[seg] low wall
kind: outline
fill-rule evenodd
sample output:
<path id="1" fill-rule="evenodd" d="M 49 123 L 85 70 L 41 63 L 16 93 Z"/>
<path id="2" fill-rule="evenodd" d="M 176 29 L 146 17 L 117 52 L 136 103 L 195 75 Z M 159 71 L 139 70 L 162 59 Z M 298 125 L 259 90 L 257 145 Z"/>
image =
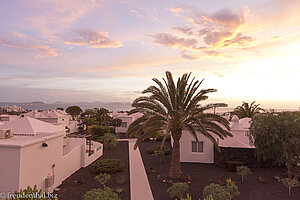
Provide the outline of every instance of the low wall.
<path id="1" fill-rule="evenodd" d="M 86 167 L 96 160 L 103 155 L 103 145 L 100 143 L 93 141 L 93 146 L 92 150 L 95 152 L 93 154 L 89 156 L 87 152 L 85 155 L 85 160 L 84 167 Z"/>
<path id="2" fill-rule="evenodd" d="M 253 148 L 240 148 L 224 147 L 220 147 L 221 152 L 218 152 L 217 149 L 214 149 L 214 162 L 216 166 L 222 167 L 226 167 L 226 161 L 239 161 L 243 162 L 246 166 L 251 167 L 272 167 L 276 166 L 269 161 L 258 161 L 256 157 L 255 156 L 255 149 Z"/>
<path id="3" fill-rule="evenodd" d="M 79 169 L 81 168 L 81 156 L 83 149 L 82 151 L 82 146 L 77 146 L 71 150 L 68 154 L 63 156 L 62 158 L 63 168 L 62 180 L 64 180 L 75 172 Z"/>

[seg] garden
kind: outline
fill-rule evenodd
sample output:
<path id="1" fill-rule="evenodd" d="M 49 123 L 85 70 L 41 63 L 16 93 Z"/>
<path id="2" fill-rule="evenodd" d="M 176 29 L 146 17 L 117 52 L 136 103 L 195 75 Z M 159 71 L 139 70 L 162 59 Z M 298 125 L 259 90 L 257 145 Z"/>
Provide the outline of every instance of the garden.
<path id="1" fill-rule="evenodd" d="M 203 199 L 203 189 L 213 183 L 219 185 L 212 185 L 206 189 L 220 192 L 224 188 L 234 184 L 238 191 L 232 190 L 230 199 L 243 200 L 263 200 L 270 199 L 274 200 L 291 199 L 295 200 L 300 198 L 300 192 L 299 187 L 292 189 L 291 196 L 289 198 L 288 189 L 281 182 L 279 177 L 283 177 L 287 176 L 287 172 L 285 168 L 251 168 L 251 174 L 244 176 L 242 182 L 242 176 L 236 172 L 232 172 L 225 168 L 218 167 L 213 164 L 187 163 L 181 163 L 182 170 L 184 174 L 184 178 L 178 180 L 169 178 L 168 176 L 171 158 L 171 154 L 169 153 L 160 158 L 149 153 L 154 146 L 158 146 L 162 143 L 159 141 L 147 141 L 140 144 L 140 149 L 147 174 L 154 198 L 154 199 L 161 200 L 175 199 L 170 197 L 170 188 L 175 182 L 186 183 L 186 185 L 182 185 L 176 188 L 176 192 L 183 190 L 184 198 L 186 198 L 188 193 L 192 199 Z M 221 199 L 223 200 L 228 199 L 225 192 L 221 193 Z M 165 149 L 171 149 L 170 142 L 165 142 Z M 295 168 L 294 171 L 300 170 L 299 168 Z M 169 194 L 167 191 L 169 188 Z M 218 200 L 215 197 L 214 200 Z"/>
<path id="2" fill-rule="evenodd" d="M 130 191 L 129 168 L 128 146 L 128 142 L 124 141 L 116 143 L 116 147 L 104 148 L 103 156 L 87 167 L 86 168 L 82 168 L 76 172 L 62 183 L 59 187 L 59 191 L 55 192 L 58 194 L 58 199 L 63 200 L 70 200 L 68 199 L 77 200 L 88 200 L 107 199 L 116 200 L 120 199 L 125 200 L 130 200 Z"/>

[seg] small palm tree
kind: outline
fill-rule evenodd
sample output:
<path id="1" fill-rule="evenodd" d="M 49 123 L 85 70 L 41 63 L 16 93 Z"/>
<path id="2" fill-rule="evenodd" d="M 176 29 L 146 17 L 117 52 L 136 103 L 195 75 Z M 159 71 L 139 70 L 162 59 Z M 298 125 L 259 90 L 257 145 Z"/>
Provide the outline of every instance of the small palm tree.
<path id="1" fill-rule="evenodd" d="M 166 130 L 166 133 L 170 133 L 173 139 L 173 146 L 171 162 L 169 173 L 170 178 L 180 178 L 182 174 L 180 163 L 180 140 L 184 130 L 188 130 L 195 138 L 198 142 L 197 132 L 201 133 L 212 141 L 217 147 L 217 143 L 213 135 L 220 137 L 222 139 L 228 136 L 232 136 L 229 131 L 229 122 L 224 118 L 214 114 L 203 112 L 214 107 L 221 107 L 228 106 L 225 104 L 210 104 L 202 106 L 198 103 L 208 98 L 207 94 L 209 93 L 216 92 L 216 89 L 203 89 L 199 91 L 198 90 L 203 81 L 195 81 L 195 78 L 190 80 L 191 73 L 182 75 L 182 77 L 177 79 L 177 84 L 175 84 L 171 73 L 167 71 L 166 74 L 167 79 L 163 79 L 164 84 L 154 77 L 153 81 L 159 86 L 151 86 L 142 92 L 144 94 L 150 94 L 150 95 L 137 98 L 132 104 L 133 109 L 128 113 L 131 114 L 139 112 L 143 114 L 143 116 L 135 120 L 129 127 L 127 131 L 127 136 L 133 137 L 137 137 L 135 148 L 146 138 L 151 134 L 156 131 Z"/>
<path id="2" fill-rule="evenodd" d="M 244 102 L 243 102 L 242 106 L 239 106 L 234 109 L 233 114 L 238 116 L 239 118 L 240 119 L 248 117 L 248 118 L 252 118 L 257 114 L 261 112 L 259 111 L 263 111 L 265 110 L 259 107 L 260 104 L 255 104 L 255 101 L 253 101 L 250 105 L 250 107 L 248 103 Z"/>
<path id="3" fill-rule="evenodd" d="M 94 111 L 94 116 L 96 121 L 98 121 L 99 125 L 99 126 L 104 125 L 108 125 L 107 123 L 109 122 L 111 117 L 110 117 L 108 113 L 110 112 L 107 109 L 103 108 L 95 108 L 93 109 Z"/>

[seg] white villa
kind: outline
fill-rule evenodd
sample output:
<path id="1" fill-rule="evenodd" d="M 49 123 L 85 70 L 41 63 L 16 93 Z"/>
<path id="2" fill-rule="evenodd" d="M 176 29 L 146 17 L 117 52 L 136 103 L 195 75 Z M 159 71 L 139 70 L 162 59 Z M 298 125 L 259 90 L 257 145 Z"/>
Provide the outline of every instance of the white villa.
<path id="1" fill-rule="evenodd" d="M 102 144 L 95 142 L 92 143 L 91 151 L 88 151 L 89 147 L 86 143 L 86 138 L 71 138 L 66 136 L 66 129 L 60 126 L 56 126 L 30 117 L 22 117 L 0 125 L 0 156 L 1 160 L 0 171 L 0 186 L 1 192 L 10 193 L 35 185 L 40 189 L 46 192 L 51 192 L 67 178 L 72 174 L 82 167 L 86 167 L 101 156 L 103 152 Z"/>
<path id="2" fill-rule="evenodd" d="M 186 131 L 185 130 L 180 141 L 180 146 L 185 148 L 180 148 L 180 156 L 181 162 L 187 162 L 210 163 L 214 163 L 214 144 L 207 138 L 201 134 L 197 132 L 198 142 L 195 139 L 191 134 Z M 250 118 L 244 118 L 239 120 L 235 115 L 230 123 L 231 131 L 230 131 L 233 137 L 228 137 L 223 140 L 215 137 L 220 147 L 244 148 L 256 148 L 250 143 L 248 135 L 250 124 Z"/>
<path id="3" fill-rule="evenodd" d="M 122 113 L 112 112 L 114 113 L 110 113 L 110 116 L 114 118 L 115 119 L 117 118 L 122 120 L 122 123 L 120 127 L 116 127 L 116 133 L 126 133 L 128 128 L 131 123 L 141 116 L 143 115 L 140 113 L 136 113 L 129 116 L 127 113 Z"/>
<path id="4" fill-rule="evenodd" d="M 70 133 L 76 132 L 77 130 L 77 124 L 78 124 L 76 120 L 72 120 L 72 117 L 64 111 L 60 110 L 46 110 L 41 112 L 37 112 L 36 110 L 24 114 L 24 116 L 28 116 L 33 118 L 38 119 L 42 121 L 47 122 L 51 124 L 60 126 L 64 128 L 68 127 L 70 129 Z"/>

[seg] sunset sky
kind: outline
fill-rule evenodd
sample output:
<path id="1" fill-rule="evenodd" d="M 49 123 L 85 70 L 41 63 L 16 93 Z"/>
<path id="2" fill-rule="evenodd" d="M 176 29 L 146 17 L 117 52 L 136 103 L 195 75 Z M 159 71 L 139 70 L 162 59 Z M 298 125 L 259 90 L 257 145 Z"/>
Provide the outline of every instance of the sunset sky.
<path id="1" fill-rule="evenodd" d="M 151 84 L 154 77 L 161 78 L 166 70 L 170 70 L 176 78 L 186 72 L 190 72 L 199 79 L 205 78 L 202 88 L 216 88 L 218 92 L 210 96 L 210 101 L 228 103 L 230 108 L 240 105 L 242 101 L 256 101 L 266 108 L 300 108 L 300 0 L 294 0 L 150 0 L 22 0 L 2 0 L 0 6 L 0 101 L 43 101 L 49 103 L 59 101 L 69 102 L 86 101 L 111 101 L 130 102 L 140 95 L 141 91 Z"/>

